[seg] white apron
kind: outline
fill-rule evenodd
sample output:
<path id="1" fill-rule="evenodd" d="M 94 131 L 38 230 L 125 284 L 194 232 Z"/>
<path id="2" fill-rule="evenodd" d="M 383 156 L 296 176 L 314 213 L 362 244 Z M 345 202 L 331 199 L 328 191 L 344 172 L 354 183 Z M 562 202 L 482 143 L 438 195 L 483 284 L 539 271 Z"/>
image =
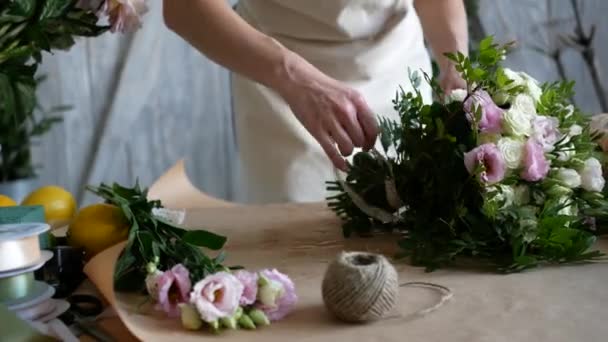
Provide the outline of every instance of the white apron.
<path id="1" fill-rule="evenodd" d="M 241 0 L 237 8 L 241 16 L 256 28 L 274 38 L 328 75 L 347 84 L 362 93 L 368 104 L 377 115 L 397 119 L 392 102 L 399 87 L 412 89 L 408 78 L 408 68 L 431 73 L 430 59 L 424 45 L 422 30 L 411 0 Z M 334 180 L 332 164 L 314 138 L 309 134 L 292 113 L 288 105 L 271 89 L 234 74 L 232 82 L 237 139 L 243 175 L 243 183 L 247 203 L 307 202 L 323 200 L 326 196 L 326 181 Z M 429 87 L 424 87 L 423 92 L 428 101 L 431 96 Z"/>

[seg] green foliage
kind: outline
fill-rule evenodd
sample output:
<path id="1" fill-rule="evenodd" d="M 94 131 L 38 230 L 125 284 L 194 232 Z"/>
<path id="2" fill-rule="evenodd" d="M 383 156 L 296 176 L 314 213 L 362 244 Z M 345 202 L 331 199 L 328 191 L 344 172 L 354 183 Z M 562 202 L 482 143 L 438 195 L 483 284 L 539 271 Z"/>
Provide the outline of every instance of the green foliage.
<path id="1" fill-rule="evenodd" d="M 31 150 L 32 138 L 43 135 L 56 123 L 62 120 L 56 114 L 68 108 L 64 107 L 52 108 L 48 114 L 37 102 L 35 93 L 38 82 L 35 77 L 39 63 L 42 61 L 42 53 L 68 49 L 75 43 L 74 36 L 96 36 L 105 32 L 107 27 L 97 25 L 98 18 L 94 13 L 76 8 L 76 0 L 5 0 L 0 3 L 0 175 L 0 182 L 29 177 L 34 175 L 35 171 L 31 163 Z"/>
<path id="2" fill-rule="evenodd" d="M 158 261 L 157 268 L 164 270 L 169 269 L 175 265 L 181 263 L 190 271 L 190 276 L 193 283 L 208 275 L 223 269 L 222 263 L 225 256 L 223 252 L 213 259 L 203 252 L 202 247 L 217 251 L 222 249 L 226 241 L 225 237 L 203 230 L 187 230 L 177 225 L 158 218 L 151 212 L 155 208 L 163 208 L 160 201 L 148 201 L 147 196 L 147 189 L 141 189 L 137 183 L 131 189 L 117 184 L 110 186 L 102 183 L 99 187 L 88 187 L 90 191 L 101 197 L 108 203 L 119 207 L 129 222 L 130 226 L 127 244 L 123 252 L 117 262 L 114 276 L 115 288 L 120 291 L 141 291 L 145 290 L 146 265 L 151 262 Z"/>
<path id="3" fill-rule="evenodd" d="M 361 152 L 356 154 L 344 182 L 330 182 L 327 189 L 337 193 L 328 198 L 329 207 L 344 220 L 343 229 L 345 236 L 357 235 L 370 236 L 377 232 L 394 232 L 402 251 L 399 256 L 408 257 L 413 264 L 423 266 L 429 271 L 456 263 L 461 258 L 473 258 L 483 265 L 502 272 L 515 272 L 549 263 L 571 263 L 595 260 L 603 255 L 599 252 L 590 250 L 598 232 L 588 221 L 593 217 L 604 221 L 608 210 L 608 204 L 601 193 L 589 192 L 580 188 L 568 189 L 555 176 L 557 168 L 581 169 L 583 161 L 593 156 L 597 147 L 589 133 L 586 116 L 569 104 L 573 82 L 543 84 L 543 93 L 537 105 L 538 114 L 556 117 L 562 130 L 576 124 L 583 128 L 583 133 L 558 141 L 553 151 L 547 155 L 551 160 L 552 172 L 540 182 L 526 182 L 515 172 L 508 175 L 499 185 L 489 186 L 480 181 L 478 173 L 486 171 L 481 167 L 471 175 L 464 166 L 464 154 L 480 144 L 477 125 L 481 116 L 481 108 L 474 109 L 475 120 L 468 119 L 461 101 L 424 103 L 418 90 L 410 93 L 400 90 L 393 103 L 400 117 L 399 123 L 381 118 L 381 143 L 385 153 L 392 149 L 394 153 L 380 158 L 377 153 Z M 479 49 L 467 57 L 461 54 L 447 54 L 468 84 L 468 95 L 480 89 L 507 97 L 523 93 L 525 86 L 513 84 L 500 64 L 511 44 L 497 46 L 490 37 L 480 42 Z M 343 184 L 347 185 L 369 205 L 397 215 L 397 220 L 386 223 L 367 214 L 354 202 Z M 393 181 L 403 205 L 400 209 L 391 206 L 386 185 L 387 180 Z M 421 78 L 412 73 L 410 80 L 416 89 Z M 526 188 L 525 194 L 513 195 L 514 190 Z M 559 158 L 566 151 L 572 154 L 568 160 Z M 436 89 L 434 80 L 425 75 L 429 83 Z M 525 198 L 516 203 L 508 196 Z"/>

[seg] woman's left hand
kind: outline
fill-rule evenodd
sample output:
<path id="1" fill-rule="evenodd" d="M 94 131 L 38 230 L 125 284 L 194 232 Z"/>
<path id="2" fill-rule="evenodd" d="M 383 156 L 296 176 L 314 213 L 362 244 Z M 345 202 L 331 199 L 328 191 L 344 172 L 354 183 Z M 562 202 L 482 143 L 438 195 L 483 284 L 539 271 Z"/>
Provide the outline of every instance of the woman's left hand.
<path id="1" fill-rule="evenodd" d="M 441 69 L 440 77 L 439 79 L 440 85 L 445 95 L 450 95 L 453 90 L 458 89 L 466 89 L 467 87 L 466 83 L 455 68 L 454 65 L 450 63 L 445 67 Z"/>

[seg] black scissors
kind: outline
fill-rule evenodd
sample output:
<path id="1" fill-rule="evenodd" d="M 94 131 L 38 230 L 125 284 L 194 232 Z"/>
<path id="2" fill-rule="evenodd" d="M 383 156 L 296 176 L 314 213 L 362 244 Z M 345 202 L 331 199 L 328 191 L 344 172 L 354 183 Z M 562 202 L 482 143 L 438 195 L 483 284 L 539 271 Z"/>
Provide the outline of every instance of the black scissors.
<path id="1" fill-rule="evenodd" d="M 96 325 L 96 318 L 104 311 L 103 304 L 100 299 L 92 295 L 84 294 L 74 294 L 67 297 L 66 299 L 70 304 L 70 309 L 62 317 L 63 322 L 78 333 L 77 334 L 85 334 L 93 338 L 97 341 L 104 342 L 110 342 L 115 341 L 115 339 Z"/>

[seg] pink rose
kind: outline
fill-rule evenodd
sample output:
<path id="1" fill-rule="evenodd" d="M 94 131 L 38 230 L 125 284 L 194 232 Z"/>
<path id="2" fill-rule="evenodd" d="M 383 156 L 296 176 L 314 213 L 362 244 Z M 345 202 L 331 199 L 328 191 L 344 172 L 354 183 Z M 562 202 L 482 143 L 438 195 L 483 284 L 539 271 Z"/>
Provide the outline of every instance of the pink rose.
<path id="1" fill-rule="evenodd" d="M 553 151 L 555 143 L 559 140 L 561 135 L 559 129 L 559 123 L 558 119 L 554 117 L 540 116 L 536 116 L 532 122 L 533 128 L 533 132 L 532 136 L 537 142 L 541 144 L 545 152 L 549 152 Z"/>
<path id="2" fill-rule="evenodd" d="M 550 168 L 548 160 L 545 157 L 543 147 L 539 142 L 532 138 L 531 138 L 524 144 L 523 169 L 520 176 L 524 179 L 531 182 L 535 182 L 545 178 L 548 173 Z"/>
<path id="3" fill-rule="evenodd" d="M 208 276 L 196 283 L 190 297 L 190 301 L 197 309 L 203 321 L 210 323 L 216 321 L 221 318 L 232 316 L 239 306 L 240 299 L 243 295 L 244 286 L 235 276 L 227 272 L 219 272 Z"/>
<path id="4" fill-rule="evenodd" d="M 158 301 L 157 308 L 161 309 L 167 313 L 171 317 L 179 317 L 180 313 L 178 304 L 187 302 L 189 293 L 191 288 L 191 283 L 188 270 L 182 264 L 177 264 L 171 269 L 162 273 L 157 279 L 158 283 L 157 290 Z"/>
<path id="5" fill-rule="evenodd" d="M 258 290 L 258 302 L 257 307 L 264 312 L 271 322 L 282 319 L 292 311 L 298 299 L 295 290 L 294 284 L 289 277 L 281 273 L 275 269 L 269 269 L 260 271 L 260 286 Z"/>
<path id="6" fill-rule="evenodd" d="M 112 32 L 122 32 L 133 31 L 141 27 L 141 17 L 148 9 L 145 0 L 105 0 L 105 4 L 101 10 L 108 15 Z"/>
<path id="7" fill-rule="evenodd" d="M 503 110 L 495 104 L 489 94 L 486 91 L 480 90 L 472 94 L 464 103 L 464 108 L 468 119 L 472 122 L 475 117 L 475 112 L 478 107 L 481 111 L 481 117 L 478 123 L 477 122 L 479 128 L 482 133 L 488 133 L 497 134 L 501 132 L 502 126 Z"/>
<path id="8" fill-rule="evenodd" d="M 487 184 L 493 184 L 501 181 L 504 179 L 507 167 L 503 157 L 496 145 L 492 143 L 488 143 L 479 146 L 468 152 L 464 156 L 465 167 L 471 175 L 476 169 L 478 165 L 482 165 L 483 169 L 480 175 L 481 181 Z"/>
<path id="9" fill-rule="evenodd" d="M 240 300 L 240 305 L 249 305 L 253 304 L 256 300 L 258 289 L 258 277 L 257 273 L 247 271 L 243 270 L 239 270 L 234 274 L 237 279 L 241 282 L 244 288 L 242 296 Z"/>

